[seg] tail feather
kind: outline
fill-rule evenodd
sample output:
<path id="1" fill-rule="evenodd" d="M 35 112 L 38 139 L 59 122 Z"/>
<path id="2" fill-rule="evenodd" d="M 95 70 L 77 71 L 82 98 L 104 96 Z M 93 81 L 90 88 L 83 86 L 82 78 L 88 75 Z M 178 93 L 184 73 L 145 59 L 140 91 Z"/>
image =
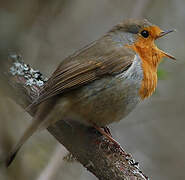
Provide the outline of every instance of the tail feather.
<path id="1" fill-rule="evenodd" d="M 6 162 L 6 167 L 9 167 L 15 158 L 19 150 L 18 148 L 16 151 L 10 153 L 10 154 L 7 158 L 5 164 Z"/>
<path id="2" fill-rule="evenodd" d="M 25 108 L 25 111 L 29 112 L 30 111 L 35 107 L 37 107 L 40 103 L 37 102 L 37 99 L 35 100 Z"/>
<path id="3" fill-rule="evenodd" d="M 55 103 L 55 98 L 54 98 L 49 101 L 44 102 L 40 104 L 35 116 L 31 123 L 31 124 L 26 130 L 23 134 L 20 139 L 16 145 L 13 149 L 8 156 L 6 160 L 6 163 L 7 167 L 10 166 L 14 159 L 15 159 L 16 155 L 24 143 L 38 130 L 42 127 L 43 128 L 41 129 L 46 128 L 45 123 L 48 125 L 51 123 L 47 121 L 46 117 L 50 112 L 52 109 L 52 107 Z M 28 109 L 34 107 L 36 101 L 29 106 L 28 105 Z"/>
<path id="4" fill-rule="evenodd" d="M 6 159 L 6 166 L 9 167 L 15 158 L 18 152 L 22 146 L 33 134 L 39 127 L 41 123 L 41 121 L 35 120 L 37 121 L 33 120 L 31 125 L 26 130 L 23 134 L 20 139 L 16 145 L 12 150 Z"/>

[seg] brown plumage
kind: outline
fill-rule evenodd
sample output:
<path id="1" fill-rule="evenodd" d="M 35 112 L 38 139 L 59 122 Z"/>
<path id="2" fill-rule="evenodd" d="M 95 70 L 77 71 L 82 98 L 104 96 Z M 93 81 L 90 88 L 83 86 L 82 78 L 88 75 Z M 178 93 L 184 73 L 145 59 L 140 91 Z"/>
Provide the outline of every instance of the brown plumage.
<path id="1" fill-rule="evenodd" d="M 60 94 L 83 85 L 100 78 L 103 76 L 108 75 L 121 73 L 123 71 L 129 66 L 131 65 L 135 55 L 135 53 L 124 46 L 119 48 L 115 47 L 111 39 L 110 40 L 108 34 L 100 40 L 94 42 L 81 50 L 77 52 L 73 55 L 65 59 L 58 67 L 49 80 L 45 84 L 43 89 L 40 93 L 39 98 L 31 106 L 38 104 L 55 95 Z M 102 50 L 104 51 L 102 54 Z"/>

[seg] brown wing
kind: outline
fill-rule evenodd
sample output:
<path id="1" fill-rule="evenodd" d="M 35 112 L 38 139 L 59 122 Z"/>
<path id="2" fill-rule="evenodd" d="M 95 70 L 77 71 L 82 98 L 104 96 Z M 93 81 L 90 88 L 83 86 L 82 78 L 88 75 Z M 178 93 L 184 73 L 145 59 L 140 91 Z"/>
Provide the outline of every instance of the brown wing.
<path id="1" fill-rule="evenodd" d="M 38 104 L 53 96 L 57 95 L 91 82 L 102 77 L 102 76 L 109 75 L 118 74 L 127 69 L 132 63 L 135 56 L 134 52 L 126 47 L 122 46 L 123 47 L 117 46 L 108 40 L 100 40 L 93 43 L 87 47 L 67 58 L 61 63 L 46 83 L 37 100 L 33 104 Z"/>

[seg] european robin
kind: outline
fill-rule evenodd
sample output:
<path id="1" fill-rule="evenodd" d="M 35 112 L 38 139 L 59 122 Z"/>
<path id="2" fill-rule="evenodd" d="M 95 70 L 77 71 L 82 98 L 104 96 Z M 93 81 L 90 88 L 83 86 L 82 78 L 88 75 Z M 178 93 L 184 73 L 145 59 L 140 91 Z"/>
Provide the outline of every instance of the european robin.
<path id="1" fill-rule="evenodd" d="M 39 106 L 33 121 L 9 155 L 7 159 L 7 167 L 11 163 L 18 151 L 27 139 L 38 129 L 46 128 L 53 123 L 62 119 L 66 121 L 69 119 L 75 120 L 88 126 L 93 126 L 107 137 L 114 142 L 110 135 L 100 129 L 112 123 L 119 121 L 125 117 L 135 108 L 138 103 L 152 95 L 157 85 L 157 69 L 162 57 L 175 58 L 161 50 L 154 44 L 155 40 L 173 31 L 163 31 L 157 26 L 152 24 L 146 20 L 141 20 L 129 19 L 115 26 L 102 37 L 76 52 L 62 61 L 56 70 L 45 84 L 38 97 L 29 107 Z"/>

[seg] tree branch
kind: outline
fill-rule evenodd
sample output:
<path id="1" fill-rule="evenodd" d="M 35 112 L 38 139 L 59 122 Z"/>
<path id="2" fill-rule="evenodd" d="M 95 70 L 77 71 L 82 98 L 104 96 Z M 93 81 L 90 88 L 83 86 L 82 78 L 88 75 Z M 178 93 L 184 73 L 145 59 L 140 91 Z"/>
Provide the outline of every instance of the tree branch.
<path id="1" fill-rule="evenodd" d="M 62 144 L 75 156 L 82 165 L 95 175 L 98 179 L 103 180 L 146 180 L 147 178 L 139 169 L 138 164 L 134 160 L 131 155 L 124 152 L 119 148 L 115 147 L 112 143 L 92 128 L 87 127 L 77 123 L 78 122 L 73 122 L 67 123 L 63 121 L 59 121 L 48 128 L 48 131 Z M 21 56 L 16 53 L 10 53 L 3 56 L 1 54 L 0 67 L 0 80 L 3 81 L 3 89 L 6 93 L 11 98 L 24 109 L 38 96 L 39 91 L 42 86 L 46 81 L 43 77 L 39 71 L 34 71 L 30 66 L 25 64 Z M 32 116 L 34 116 L 35 112 L 33 109 L 31 112 L 27 112 Z"/>

